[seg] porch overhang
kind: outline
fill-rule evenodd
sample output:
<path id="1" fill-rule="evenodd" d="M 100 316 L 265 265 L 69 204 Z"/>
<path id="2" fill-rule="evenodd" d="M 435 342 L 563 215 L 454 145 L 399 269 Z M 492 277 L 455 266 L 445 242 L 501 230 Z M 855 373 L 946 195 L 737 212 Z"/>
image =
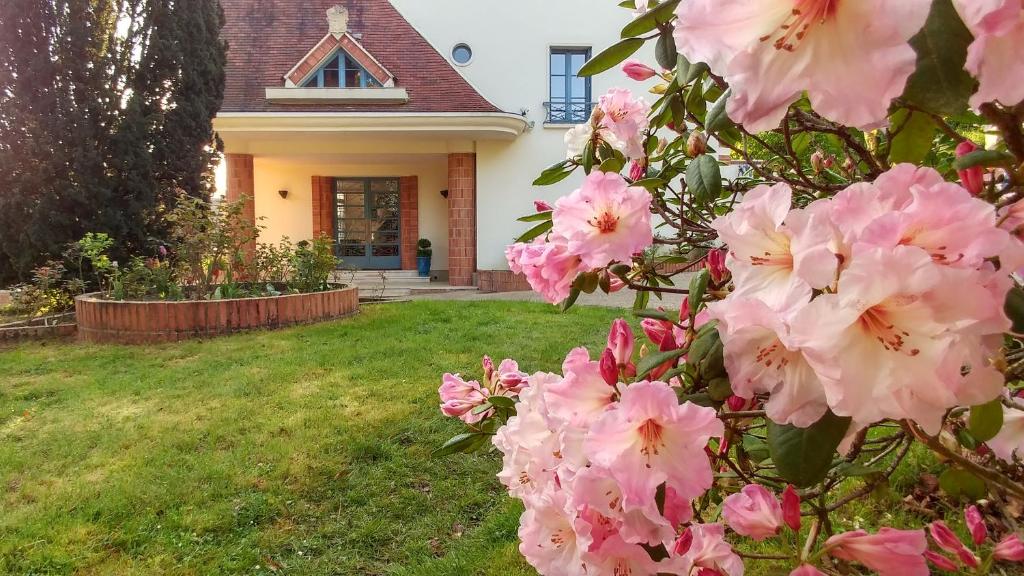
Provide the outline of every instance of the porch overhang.
<path id="1" fill-rule="evenodd" d="M 495 112 L 387 113 L 374 112 L 220 112 L 214 120 L 214 130 L 224 135 L 235 134 L 239 136 L 275 133 L 336 133 L 351 136 L 396 136 L 433 137 L 447 139 L 487 140 L 513 140 L 527 130 L 528 122 L 525 117 L 511 113 Z"/>

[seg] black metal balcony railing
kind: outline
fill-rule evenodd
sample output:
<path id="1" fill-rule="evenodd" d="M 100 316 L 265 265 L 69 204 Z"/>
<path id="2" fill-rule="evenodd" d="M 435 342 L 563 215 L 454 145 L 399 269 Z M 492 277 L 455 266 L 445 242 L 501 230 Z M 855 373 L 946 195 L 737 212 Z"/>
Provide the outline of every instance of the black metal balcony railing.
<path id="1" fill-rule="evenodd" d="M 555 124 L 579 124 L 587 122 L 596 103 L 581 101 L 573 101 L 563 100 L 561 101 L 553 101 L 544 103 L 547 113 L 545 122 Z"/>

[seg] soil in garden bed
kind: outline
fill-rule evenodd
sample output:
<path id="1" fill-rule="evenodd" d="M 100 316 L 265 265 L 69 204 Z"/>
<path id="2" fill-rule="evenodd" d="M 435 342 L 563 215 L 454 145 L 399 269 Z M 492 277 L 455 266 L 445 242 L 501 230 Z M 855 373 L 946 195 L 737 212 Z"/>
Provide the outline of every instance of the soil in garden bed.
<path id="1" fill-rule="evenodd" d="M 293 292 L 288 290 L 287 283 L 240 283 L 236 285 L 239 290 L 239 294 L 233 294 L 229 297 L 222 296 L 218 298 L 211 297 L 197 298 L 184 297 L 179 299 L 169 299 L 161 298 L 155 295 L 147 295 L 142 297 L 117 300 L 102 294 L 92 295 L 97 299 L 122 302 L 174 302 L 207 301 L 264 298 L 302 294 L 311 294 L 344 289 L 350 287 L 346 284 L 328 284 L 328 289 L 323 291 L 309 292 Z M 266 288 L 270 284 L 278 294 L 267 293 Z M 214 285 L 210 287 L 215 291 L 224 285 Z M 186 295 L 190 292 L 187 288 L 183 288 Z"/>

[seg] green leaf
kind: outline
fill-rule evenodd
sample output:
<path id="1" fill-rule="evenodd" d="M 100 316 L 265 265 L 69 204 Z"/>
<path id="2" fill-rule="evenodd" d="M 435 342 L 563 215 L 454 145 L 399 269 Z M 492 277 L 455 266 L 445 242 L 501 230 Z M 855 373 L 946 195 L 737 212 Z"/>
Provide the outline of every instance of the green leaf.
<path id="1" fill-rule="evenodd" d="M 635 297 L 633 305 L 633 310 L 640 310 L 644 309 L 648 306 L 650 298 L 650 292 L 642 290 L 638 290 Z"/>
<path id="2" fill-rule="evenodd" d="M 655 190 L 660 188 L 666 185 L 667 183 L 664 179 L 658 178 L 645 178 L 645 179 L 634 181 L 633 186 L 643 187 L 649 190 Z"/>
<path id="3" fill-rule="evenodd" d="M 973 36 L 961 20 L 951 0 L 934 0 L 925 25 L 909 42 L 917 54 L 916 70 L 909 78 L 903 95 L 904 99 L 922 108 L 938 114 L 955 114 L 966 108 L 970 96 L 975 90 L 977 83 L 964 69 L 968 47 L 973 40 Z"/>
<path id="4" fill-rule="evenodd" d="M 532 214 L 518 218 L 517 221 L 522 222 L 535 222 L 551 220 L 553 211 L 543 211 Z"/>
<path id="5" fill-rule="evenodd" d="M 732 121 L 728 118 L 726 111 L 726 105 L 728 100 L 731 95 L 731 88 L 724 91 L 712 105 L 708 111 L 705 121 L 705 130 L 710 133 L 726 128 L 732 125 Z"/>
<path id="6" fill-rule="evenodd" d="M 657 28 L 659 24 L 663 24 L 669 22 L 674 16 L 675 7 L 679 4 L 680 0 L 668 0 L 660 4 L 632 21 L 623 28 L 621 34 L 621 38 L 629 38 L 645 34 Z"/>
<path id="7" fill-rule="evenodd" d="M 488 396 L 488 402 L 494 406 L 502 408 L 511 409 L 515 408 L 515 401 L 509 397 L 496 395 Z"/>
<path id="8" fill-rule="evenodd" d="M 968 428 L 972 436 L 979 441 L 986 442 L 995 437 L 999 432 L 1003 425 L 1003 410 L 1000 397 L 984 404 L 973 406 L 970 411 L 969 422 Z"/>
<path id="9" fill-rule="evenodd" d="M 705 204 L 712 201 L 718 197 L 722 189 L 722 179 L 719 164 L 712 156 L 705 154 L 693 159 L 686 167 L 686 182 L 690 191 L 698 203 Z"/>
<path id="10" fill-rule="evenodd" d="M 956 159 L 953 166 L 957 170 L 964 170 L 975 166 L 992 167 L 1012 167 L 1015 162 L 1015 157 L 1009 153 L 993 150 L 976 150 Z"/>
<path id="11" fill-rule="evenodd" d="M 639 310 L 634 312 L 635 316 L 642 318 L 647 318 L 660 320 L 669 321 L 667 313 L 663 311 L 659 310 Z"/>
<path id="12" fill-rule="evenodd" d="M 683 355 L 687 349 L 677 349 L 675 350 L 653 352 L 643 357 L 637 365 L 637 380 L 643 380 L 652 370 L 665 363 L 673 360 Z"/>
<path id="13" fill-rule="evenodd" d="M 837 475 L 844 477 L 860 477 L 877 475 L 884 472 L 883 468 L 877 466 L 871 467 L 856 463 L 850 462 L 844 462 L 834 468 Z"/>
<path id="14" fill-rule="evenodd" d="M 566 160 L 552 166 L 544 170 L 533 182 L 533 186 L 545 186 L 557 183 L 568 177 L 575 169 L 575 165 Z"/>
<path id="15" fill-rule="evenodd" d="M 898 130 L 891 142 L 889 161 L 893 164 L 905 162 L 919 164 L 926 158 L 931 149 L 937 127 L 930 117 L 920 112 L 912 112 L 906 109 L 900 109 L 892 116 L 890 125 L 892 130 Z"/>
<path id="16" fill-rule="evenodd" d="M 599 168 L 600 172 L 611 173 L 619 173 L 625 165 L 625 159 L 614 157 L 603 161 Z"/>
<path id="17" fill-rule="evenodd" d="M 1004 306 L 1004 310 L 1008 317 L 1012 321 L 1011 332 L 1018 334 L 1024 334 L 1024 291 L 1019 287 L 1015 286 L 1008 292 Z"/>
<path id="18" fill-rule="evenodd" d="M 708 285 L 710 281 L 710 273 L 706 268 L 695 274 L 691 280 L 689 287 L 689 292 L 688 296 L 691 315 L 695 315 L 703 302 Z"/>
<path id="19" fill-rule="evenodd" d="M 441 457 L 460 452 L 469 452 L 477 448 L 484 442 L 488 435 L 478 432 L 468 432 L 457 435 L 450 439 L 443 445 L 431 453 L 431 457 Z"/>
<path id="20" fill-rule="evenodd" d="M 677 50 L 672 29 L 663 29 L 656 43 L 655 56 L 658 63 L 663 69 L 671 70 L 673 66 L 677 64 Z"/>
<path id="21" fill-rule="evenodd" d="M 708 392 L 711 398 L 716 401 L 723 402 L 730 397 L 733 393 L 730 380 L 726 377 L 719 377 L 711 380 L 708 384 Z"/>
<path id="22" fill-rule="evenodd" d="M 575 303 L 578 299 L 581 293 L 580 289 L 576 287 L 573 287 L 570 292 L 570 294 L 561 304 L 561 310 L 564 312 L 570 309 Z"/>
<path id="23" fill-rule="evenodd" d="M 781 477 L 798 487 L 809 487 L 822 480 L 828 472 L 837 448 L 849 427 L 852 418 L 836 416 L 829 410 L 820 420 L 806 428 L 777 424 L 768 420 L 767 439 L 771 456 Z"/>
<path id="24" fill-rule="evenodd" d="M 626 38 L 601 52 L 583 65 L 577 75 L 581 77 L 591 76 L 607 70 L 619 64 L 632 55 L 644 44 L 644 40 L 640 38 Z"/>
<path id="25" fill-rule="evenodd" d="M 767 443 L 756 437 L 744 434 L 742 443 L 743 449 L 752 460 L 756 463 L 760 463 L 769 458 L 770 454 Z"/>
<path id="26" fill-rule="evenodd" d="M 959 468 L 949 468 L 939 476 L 939 487 L 950 496 L 954 498 L 965 497 L 970 500 L 977 500 L 985 497 L 987 490 L 985 483 L 982 479 L 967 471 Z"/>
<path id="27" fill-rule="evenodd" d="M 529 242 L 552 229 L 554 223 L 550 220 L 545 220 L 530 229 L 515 240 L 517 242 Z"/>

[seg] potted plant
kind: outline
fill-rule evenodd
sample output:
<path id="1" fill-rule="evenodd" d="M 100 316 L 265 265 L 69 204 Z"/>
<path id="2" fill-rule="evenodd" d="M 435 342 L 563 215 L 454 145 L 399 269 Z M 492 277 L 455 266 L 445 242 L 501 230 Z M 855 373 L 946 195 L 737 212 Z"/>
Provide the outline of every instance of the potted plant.
<path id="1" fill-rule="evenodd" d="M 431 243 L 428 239 L 422 238 L 418 240 L 417 247 L 417 265 L 418 275 L 421 277 L 428 277 L 430 274 L 431 259 L 432 253 Z"/>

